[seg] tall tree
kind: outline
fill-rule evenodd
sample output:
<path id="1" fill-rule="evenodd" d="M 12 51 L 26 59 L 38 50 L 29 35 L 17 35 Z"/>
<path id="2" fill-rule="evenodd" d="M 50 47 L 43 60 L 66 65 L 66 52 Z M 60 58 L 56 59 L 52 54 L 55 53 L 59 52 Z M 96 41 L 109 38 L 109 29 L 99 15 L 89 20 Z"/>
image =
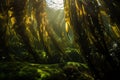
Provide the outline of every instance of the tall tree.
<path id="1" fill-rule="evenodd" d="M 8 14 L 9 6 L 10 2 L 9 4 L 9 0 L 1 0 L 0 5 L 0 60 L 3 59 L 10 60 L 11 58 L 9 52 L 10 54 L 9 49 L 9 40 L 8 42 L 9 38 L 9 29 L 8 22 L 9 18 Z"/>
<path id="2" fill-rule="evenodd" d="M 26 46 L 26 47 L 28 51 L 33 57 L 35 61 L 35 62 L 39 63 L 40 61 L 38 54 L 36 52 L 31 44 L 31 42 L 28 35 L 26 31 L 25 19 L 25 15 L 27 15 L 25 11 L 26 10 L 26 6 L 27 0 L 21 0 L 23 1 L 19 0 L 14 0 L 12 3 L 11 9 L 12 7 L 13 11 L 13 16 L 15 17 L 16 21 L 15 26 L 14 24 L 14 28 L 16 32 L 17 33 L 18 33 Z"/>
<path id="3" fill-rule="evenodd" d="M 76 42 L 79 46 L 82 51 L 83 54 L 85 58 L 88 65 L 93 72 L 95 76 L 95 79 L 102 79 L 101 75 L 99 73 L 101 72 L 105 75 L 107 71 L 111 70 L 110 68 L 106 70 L 99 67 L 101 66 L 96 66 L 97 62 L 95 64 L 92 58 L 93 55 L 96 55 L 96 52 L 98 53 L 99 57 L 101 56 L 100 60 L 104 60 L 106 64 L 102 63 L 101 64 L 103 68 L 103 66 L 107 68 L 109 67 L 104 65 L 107 64 L 109 64 L 112 69 L 112 70 L 119 69 L 117 63 L 110 54 L 108 44 L 106 39 L 108 36 L 112 43 L 112 39 L 113 41 L 118 38 L 116 38 L 113 40 L 111 35 L 109 35 L 109 33 L 116 34 L 112 30 L 108 32 L 107 30 L 112 28 L 109 27 L 113 27 L 111 25 L 110 17 L 107 17 L 109 10 L 111 13 L 111 8 L 108 7 L 110 10 L 109 9 L 107 13 L 107 11 L 103 10 L 107 8 L 103 5 L 105 5 L 103 0 L 64 0 L 65 8 L 65 15 L 66 19 L 65 19 L 67 24 L 70 25 L 71 25 L 72 28 L 75 36 L 75 40 Z M 93 48 L 90 47 L 94 46 L 97 51 L 93 53 L 91 55 L 91 52 Z M 120 35 L 119 32 L 118 34 Z M 104 56 L 103 58 L 101 57 Z"/>

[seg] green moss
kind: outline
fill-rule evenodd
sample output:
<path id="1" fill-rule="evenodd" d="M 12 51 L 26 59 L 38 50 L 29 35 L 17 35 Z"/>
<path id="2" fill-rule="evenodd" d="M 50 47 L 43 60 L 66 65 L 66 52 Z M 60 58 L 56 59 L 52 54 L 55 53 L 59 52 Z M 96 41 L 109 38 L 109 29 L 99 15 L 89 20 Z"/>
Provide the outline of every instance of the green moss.
<path id="1" fill-rule="evenodd" d="M 39 64 L 27 63 L 23 62 L 25 63 L 17 62 L 8 62 L 4 63 L 0 63 L 0 80 L 65 80 L 71 78 L 74 80 L 93 80 L 92 76 L 90 75 L 86 65 L 84 64 L 79 63 L 75 62 L 71 62 L 56 64 Z"/>
<path id="2" fill-rule="evenodd" d="M 42 80 L 50 76 L 50 73 L 47 72 L 40 69 L 37 69 L 37 71 L 41 77 L 40 76 L 41 80 Z"/>

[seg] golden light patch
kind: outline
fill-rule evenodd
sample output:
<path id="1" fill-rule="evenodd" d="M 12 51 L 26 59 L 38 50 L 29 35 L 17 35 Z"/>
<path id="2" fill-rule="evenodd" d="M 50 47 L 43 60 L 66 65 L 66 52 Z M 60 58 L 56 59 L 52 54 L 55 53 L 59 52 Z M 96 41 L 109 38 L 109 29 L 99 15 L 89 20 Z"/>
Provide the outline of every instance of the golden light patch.
<path id="1" fill-rule="evenodd" d="M 48 37 L 48 33 L 49 32 L 45 31 L 46 36 Z"/>
<path id="2" fill-rule="evenodd" d="M 99 12 L 103 15 L 108 16 L 106 12 L 102 10 Z"/>
<path id="3" fill-rule="evenodd" d="M 8 16 L 11 17 L 13 13 L 13 12 L 9 10 L 8 12 Z"/>
<path id="4" fill-rule="evenodd" d="M 81 17 L 83 14 L 83 13 L 81 9 L 80 9 L 79 13 Z"/>
<path id="5" fill-rule="evenodd" d="M 11 21 L 12 25 L 14 25 L 16 21 L 14 16 L 13 18 L 12 16 Z"/>
<path id="6" fill-rule="evenodd" d="M 75 4 L 77 9 L 79 10 L 79 7 L 77 1 L 75 0 Z"/>
<path id="7" fill-rule="evenodd" d="M 69 29 L 67 21 L 65 24 L 65 29 L 68 34 Z"/>
<path id="8" fill-rule="evenodd" d="M 120 31 L 117 26 L 118 25 L 114 25 L 113 27 L 112 25 L 112 28 L 117 37 L 120 37 Z"/>
<path id="9" fill-rule="evenodd" d="M 82 5 L 82 10 L 84 15 L 86 15 L 86 11 L 85 10 L 84 5 Z"/>
<path id="10" fill-rule="evenodd" d="M 27 17 L 25 21 L 26 24 L 31 24 L 31 18 L 29 17 Z"/>

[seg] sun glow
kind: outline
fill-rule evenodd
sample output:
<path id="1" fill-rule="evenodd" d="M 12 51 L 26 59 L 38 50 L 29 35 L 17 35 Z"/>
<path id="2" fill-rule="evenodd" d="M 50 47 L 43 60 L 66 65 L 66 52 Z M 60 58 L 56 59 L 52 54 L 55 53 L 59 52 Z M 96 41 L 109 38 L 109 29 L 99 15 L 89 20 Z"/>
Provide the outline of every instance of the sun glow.
<path id="1" fill-rule="evenodd" d="M 47 5 L 52 8 L 57 9 L 63 9 L 63 0 L 45 0 L 47 1 Z"/>

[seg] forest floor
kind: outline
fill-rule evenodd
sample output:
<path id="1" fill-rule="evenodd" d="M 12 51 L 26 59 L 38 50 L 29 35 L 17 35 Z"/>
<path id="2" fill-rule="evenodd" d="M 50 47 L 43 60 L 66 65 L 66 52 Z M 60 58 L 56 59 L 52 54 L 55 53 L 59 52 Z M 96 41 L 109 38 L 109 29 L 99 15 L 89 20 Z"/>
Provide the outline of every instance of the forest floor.
<path id="1" fill-rule="evenodd" d="M 69 62 L 54 64 L 37 64 L 25 62 L 0 62 L 0 80 L 94 80 L 90 73 L 88 68 L 87 65 L 83 64 L 84 63 L 73 62 Z"/>

